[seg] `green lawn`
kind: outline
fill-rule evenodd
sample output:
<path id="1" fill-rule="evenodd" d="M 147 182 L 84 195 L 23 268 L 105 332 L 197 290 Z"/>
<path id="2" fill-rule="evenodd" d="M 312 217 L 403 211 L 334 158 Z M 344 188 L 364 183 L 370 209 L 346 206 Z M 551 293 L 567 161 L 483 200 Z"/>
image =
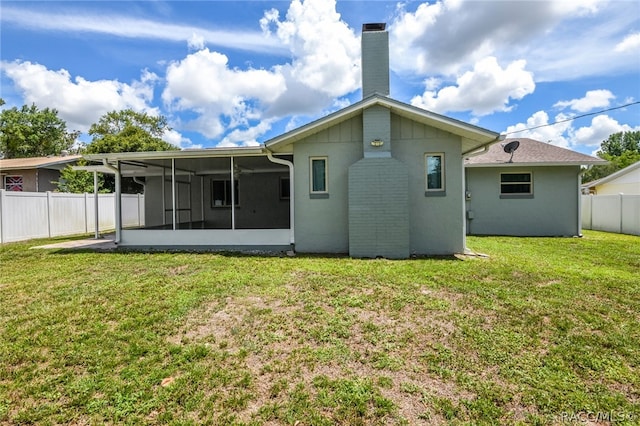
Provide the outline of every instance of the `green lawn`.
<path id="1" fill-rule="evenodd" d="M 280 257 L 185 253 L 105 253 L 33 250 L 28 247 L 54 240 L 7 244 L 0 247 L 0 424 L 288 424 L 292 425 L 373 424 L 583 424 L 587 421 L 618 424 L 640 424 L 640 237 L 585 231 L 585 238 L 468 238 L 469 247 L 489 258 L 437 258 L 396 261 L 314 256 Z"/>

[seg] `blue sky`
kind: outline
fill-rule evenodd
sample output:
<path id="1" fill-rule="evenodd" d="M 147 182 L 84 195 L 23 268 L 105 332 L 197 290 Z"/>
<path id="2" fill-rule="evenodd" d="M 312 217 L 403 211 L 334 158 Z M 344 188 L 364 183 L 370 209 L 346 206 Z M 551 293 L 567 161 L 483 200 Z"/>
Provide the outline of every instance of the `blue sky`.
<path id="1" fill-rule="evenodd" d="M 40 1 L 4 1 L 0 3 L 1 46 L 0 54 L 1 96 L 7 103 L 4 108 L 29 104 L 57 109 L 70 130 L 81 130 L 83 142 L 91 141 L 85 131 L 108 111 L 130 108 L 167 117 L 173 129 L 164 138 L 183 148 L 253 145 L 360 100 L 360 35 L 363 22 L 386 22 L 390 37 L 391 94 L 392 98 L 514 137 L 530 137 L 591 154 L 610 133 L 640 128 L 640 3 L 626 0 L 542 1 L 488 1 L 454 0 L 419 2 L 302 0 L 286 1 Z M 587 116 L 552 126 L 544 125 L 583 115 Z M 514 132 L 541 125 L 535 130 Z"/>

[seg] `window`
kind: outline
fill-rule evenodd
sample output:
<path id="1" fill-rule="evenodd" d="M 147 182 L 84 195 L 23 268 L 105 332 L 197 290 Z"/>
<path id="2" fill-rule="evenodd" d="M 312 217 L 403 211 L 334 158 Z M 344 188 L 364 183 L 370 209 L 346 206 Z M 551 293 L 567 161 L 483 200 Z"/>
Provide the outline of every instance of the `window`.
<path id="1" fill-rule="evenodd" d="M 444 158 L 443 152 L 438 154 L 425 154 L 426 192 L 434 191 L 432 192 L 439 191 L 441 192 L 445 190 Z"/>
<path id="2" fill-rule="evenodd" d="M 232 201 L 231 186 L 230 180 L 211 180 L 212 198 L 212 207 L 227 207 L 231 206 Z M 238 180 L 234 180 L 234 192 L 233 196 L 234 198 L 235 206 L 239 206 L 239 187 Z"/>
<path id="3" fill-rule="evenodd" d="M 4 183 L 4 187 L 6 191 L 23 191 L 23 177 L 14 175 L 15 176 L 5 176 Z"/>
<path id="4" fill-rule="evenodd" d="M 500 173 L 500 194 L 508 196 L 511 195 L 532 195 L 532 174 L 529 172 L 519 173 Z"/>
<path id="5" fill-rule="evenodd" d="M 311 175 L 310 190 L 311 193 L 328 193 L 327 166 L 327 157 L 311 157 L 310 160 Z"/>
<path id="6" fill-rule="evenodd" d="M 280 185 L 279 190 L 279 195 L 281 200 L 289 200 L 290 198 L 290 178 L 288 177 L 280 177 L 279 184 Z"/>

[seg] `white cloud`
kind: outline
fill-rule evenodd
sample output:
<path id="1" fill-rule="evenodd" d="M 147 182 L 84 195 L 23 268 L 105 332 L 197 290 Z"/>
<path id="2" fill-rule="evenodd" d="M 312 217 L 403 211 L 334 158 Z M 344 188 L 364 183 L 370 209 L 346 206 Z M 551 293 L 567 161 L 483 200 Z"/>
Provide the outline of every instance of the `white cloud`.
<path id="1" fill-rule="evenodd" d="M 267 11 L 261 21 L 261 25 L 265 34 L 275 33 L 282 43 L 289 48 L 294 59 L 291 65 L 291 77 L 317 92 L 324 93 L 330 96 L 342 96 L 357 89 L 360 83 L 360 40 L 340 17 L 335 8 L 335 0 L 307 0 L 303 3 L 298 0 L 292 0 L 285 19 L 280 21 L 277 10 Z"/>
<path id="2" fill-rule="evenodd" d="M 255 69 L 241 70 L 228 68 L 228 59 L 225 55 L 205 49 L 189 55 L 182 60 L 170 64 L 167 69 L 166 76 L 166 87 L 163 93 L 163 100 L 168 103 L 175 103 L 178 108 L 186 109 L 217 105 L 223 113 L 230 114 L 235 107 L 245 99 L 254 99 L 265 102 L 272 102 L 286 90 L 284 78 L 279 74 L 271 71 Z"/>
<path id="3" fill-rule="evenodd" d="M 633 30 L 637 33 L 637 15 L 628 12 L 629 3 L 600 0 L 566 1 L 485 1 L 463 0 L 451 1 L 442 0 L 431 3 L 424 2 L 416 7 L 411 1 L 399 5 L 396 17 L 390 25 L 391 61 L 393 69 L 400 74 L 441 75 L 448 76 L 457 75 L 470 64 L 488 56 L 494 56 L 507 63 L 526 57 L 530 69 L 539 81 L 571 80 L 585 76 L 610 74 L 614 72 L 629 72 L 637 70 L 637 58 L 630 51 L 637 52 L 635 36 L 630 36 L 628 42 L 621 42 L 618 53 L 613 48 L 621 40 L 621 34 Z M 594 25 L 594 18 L 607 24 Z"/>
<path id="4" fill-rule="evenodd" d="M 64 69 L 56 71 L 48 69 L 44 66 L 26 61 L 0 62 L 2 72 L 13 81 L 15 86 L 22 93 L 25 104 L 35 103 L 40 108 L 48 107 L 57 109 L 60 117 L 66 121 L 68 129 L 86 132 L 92 124 L 98 121 L 100 117 L 110 111 L 130 108 L 136 111 L 146 112 L 152 115 L 158 115 L 160 111 L 149 105 L 153 98 L 153 89 L 159 77 L 149 71 L 143 70 L 140 80 L 134 81 L 130 84 L 122 83 L 115 80 L 107 80 L 89 81 L 79 76 L 73 79 L 68 71 Z"/>
<path id="5" fill-rule="evenodd" d="M 190 50 L 202 50 L 205 46 L 205 42 L 204 38 L 200 35 L 194 33 L 189 39 L 188 42 L 188 46 Z"/>
<path id="6" fill-rule="evenodd" d="M 636 54 L 640 53 L 640 33 L 636 33 L 628 35 L 624 38 L 622 42 L 621 42 L 616 45 L 614 50 L 617 52 L 624 52 L 635 51 Z"/>
<path id="7" fill-rule="evenodd" d="M 162 139 L 167 142 L 182 149 L 191 149 L 202 148 L 202 144 L 193 144 L 191 140 L 185 137 L 181 134 L 175 130 L 169 130 L 162 135 Z"/>
<path id="8" fill-rule="evenodd" d="M 427 89 L 422 96 L 414 97 L 410 102 L 415 106 L 442 113 L 457 111 L 470 111 L 477 116 L 486 115 L 496 111 L 509 111 L 512 107 L 508 105 L 511 99 L 518 100 L 533 92 L 535 87 L 532 73 L 525 70 L 526 62 L 522 60 L 513 62 L 503 69 L 498 63 L 496 57 L 487 57 L 476 63 L 472 71 L 467 71 L 458 78 L 455 86 L 447 86 L 437 91 L 428 89 L 433 86 L 434 80 L 430 79 L 426 81 Z"/>
<path id="9" fill-rule="evenodd" d="M 520 49 L 534 37 L 540 37 L 545 35 L 564 19 L 595 12 L 599 1 L 582 1 L 560 2 L 545 1 L 517 2 L 498 1 L 488 2 L 458 0 L 456 1 L 438 1 L 432 4 L 422 3 L 412 12 L 406 10 L 404 5 L 400 7 L 396 18 L 390 26 L 393 62 L 398 70 L 437 74 L 455 74 L 466 64 L 477 61 L 486 56 L 496 55 L 514 58 L 514 55 L 503 55 L 502 53 L 514 52 L 516 56 L 522 57 Z"/>
<path id="10" fill-rule="evenodd" d="M 557 146 L 565 147 L 569 147 L 570 143 L 565 134 L 571 125 L 568 121 L 549 126 L 549 117 L 547 113 L 543 111 L 538 111 L 528 118 L 526 123 L 520 123 L 508 127 L 505 132 L 509 138 L 514 138 L 523 137 L 550 143 Z M 556 116 L 554 121 L 561 121 L 569 117 L 563 114 L 560 114 Z"/>
<path id="11" fill-rule="evenodd" d="M 191 41 L 195 33 L 210 45 L 259 52 L 284 53 L 283 48 L 277 40 L 271 37 L 266 37 L 263 33 L 255 31 L 232 31 L 218 30 L 214 31 L 189 25 L 159 22 L 116 14 L 104 15 L 88 13 L 80 13 L 70 10 L 46 10 L 35 11 L 14 7 L 7 7 L 3 5 L 1 18 L 3 22 L 9 22 L 26 28 L 47 31 L 59 31 L 67 33 L 97 33 L 129 38 L 160 40 L 175 42 Z"/>
<path id="12" fill-rule="evenodd" d="M 249 146 L 257 146 L 261 144 L 256 139 L 271 129 L 271 120 L 262 120 L 257 125 L 244 129 L 236 129 L 226 135 L 218 145 L 220 147 Z"/>
<path id="13" fill-rule="evenodd" d="M 616 120 L 606 115 L 598 115 L 593 118 L 590 125 L 582 127 L 570 132 L 573 142 L 577 145 L 594 147 L 598 146 L 612 134 L 615 133 L 625 131 L 636 131 L 640 130 L 640 126 L 634 128 L 626 124 L 621 124 Z"/>
<path id="14" fill-rule="evenodd" d="M 526 123 L 520 123 L 508 127 L 505 132 L 510 138 L 525 137 L 551 143 L 558 146 L 576 149 L 584 151 L 584 147 L 597 147 L 612 134 L 623 131 L 640 131 L 640 126 L 632 127 L 626 124 L 622 124 L 607 115 L 598 115 L 593 118 L 590 125 L 577 128 L 572 127 L 573 122 L 569 120 L 572 116 L 561 113 L 555 116 L 554 121 L 559 123 L 551 125 L 547 113 L 543 111 L 538 111 L 528 118 Z"/>
<path id="15" fill-rule="evenodd" d="M 573 110 L 579 112 L 587 112 L 597 108 L 607 108 L 610 104 L 610 100 L 615 99 L 615 95 L 608 90 L 593 90 L 591 91 L 587 91 L 584 97 L 579 99 L 575 99 L 568 101 L 560 101 L 553 105 L 555 107 L 563 109 L 569 107 Z"/>
<path id="16" fill-rule="evenodd" d="M 228 130 L 247 125 L 250 119 L 261 119 L 263 107 L 272 103 L 286 91 L 285 81 L 282 75 L 276 71 L 271 71 L 254 69 L 242 70 L 229 68 L 226 55 L 204 49 L 189 55 L 182 60 L 170 64 L 167 69 L 166 84 L 162 97 L 166 104 L 178 110 L 191 110 L 200 116 L 189 123 L 184 123 L 184 128 L 197 131 L 209 138 L 216 138 Z"/>

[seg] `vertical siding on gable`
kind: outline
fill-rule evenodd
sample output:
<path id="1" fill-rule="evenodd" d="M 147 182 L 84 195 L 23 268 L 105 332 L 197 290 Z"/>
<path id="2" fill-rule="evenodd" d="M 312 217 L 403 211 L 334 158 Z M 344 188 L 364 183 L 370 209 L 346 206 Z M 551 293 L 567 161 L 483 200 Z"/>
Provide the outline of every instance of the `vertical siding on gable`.
<path id="1" fill-rule="evenodd" d="M 407 165 L 409 180 L 409 197 L 410 249 L 412 254 L 425 254 L 430 255 L 460 253 L 465 249 L 463 198 L 463 176 L 460 137 L 392 114 L 391 131 L 393 143 L 391 155 Z M 425 153 L 445 153 L 445 176 L 446 196 L 425 197 Z"/>
<path id="2" fill-rule="evenodd" d="M 348 180 L 347 171 L 350 165 L 363 157 L 362 138 L 362 118 L 359 116 L 345 121 L 294 144 L 295 226 L 296 251 L 312 253 L 349 253 L 348 223 Z M 328 159 L 328 179 L 329 197 L 317 199 L 310 198 L 309 177 L 309 157 L 325 155 Z M 339 137 L 335 138 L 336 133 Z"/>

